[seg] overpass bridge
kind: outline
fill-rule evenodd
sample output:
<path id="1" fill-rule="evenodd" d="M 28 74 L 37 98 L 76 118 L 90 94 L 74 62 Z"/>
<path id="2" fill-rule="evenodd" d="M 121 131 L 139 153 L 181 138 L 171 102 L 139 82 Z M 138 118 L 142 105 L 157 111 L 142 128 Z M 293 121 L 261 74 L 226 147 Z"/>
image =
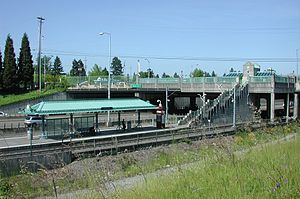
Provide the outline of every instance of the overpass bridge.
<path id="1" fill-rule="evenodd" d="M 153 104 L 157 104 L 157 99 L 161 100 L 164 105 L 167 104 L 167 109 L 169 113 L 182 113 L 186 114 L 190 111 L 199 111 L 207 102 L 214 103 L 225 93 L 231 93 L 229 98 L 233 98 L 233 92 L 241 93 L 243 87 L 247 92 L 243 99 L 248 107 L 254 111 L 262 111 L 262 118 L 269 119 L 273 122 L 277 116 L 280 117 L 284 116 L 297 118 L 298 114 L 298 109 L 299 105 L 298 94 L 300 91 L 300 86 L 297 86 L 295 76 L 282 76 L 274 74 L 269 74 L 264 76 L 248 76 L 244 77 L 238 76 L 210 77 L 180 78 L 145 78 L 131 79 L 127 77 L 112 77 L 111 86 L 111 98 L 126 97 L 138 97 L 144 100 L 148 100 Z M 71 82 L 76 82 L 67 91 L 68 97 L 73 99 L 80 98 L 106 98 L 108 84 L 106 78 L 88 77 L 80 77 L 80 79 L 73 78 Z M 279 101 L 284 103 L 278 106 Z"/>

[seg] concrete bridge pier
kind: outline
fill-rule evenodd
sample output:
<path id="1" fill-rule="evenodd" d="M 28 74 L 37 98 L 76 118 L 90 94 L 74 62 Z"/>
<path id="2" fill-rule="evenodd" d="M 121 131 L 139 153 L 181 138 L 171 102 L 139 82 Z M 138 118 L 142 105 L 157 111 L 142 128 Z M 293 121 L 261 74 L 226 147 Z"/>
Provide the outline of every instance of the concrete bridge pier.
<path id="1" fill-rule="evenodd" d="M 270 120 L 272 124 L 274 122 L 275 114 L 275 94 L 273 90 L 270 95 Z"/>
<path id="2" fill-rule="evenodd" d="M 196 96 L 192 96 L 191 98 L 190 96 L 190 109 L 194 111 L 195 110 L 197 109 L 196 104 Z"/>
<path id="3" fill-rule="evenodd" d="M 289 92 L 286 96 L 285 100 L 284 101 L 285 110 L 286 114 L 286 120 L 288 123 L 289 114 L 290 110 L 289 109 L 290 105 L 289 107 L 290 101 Z"/>
<path id="4" fill-rule="evenodd" d="M 294 119 L 297 119 L 298 117 L 298 95 L 296 92 L 294 95 L 294 104 L 293 115 Z"/>

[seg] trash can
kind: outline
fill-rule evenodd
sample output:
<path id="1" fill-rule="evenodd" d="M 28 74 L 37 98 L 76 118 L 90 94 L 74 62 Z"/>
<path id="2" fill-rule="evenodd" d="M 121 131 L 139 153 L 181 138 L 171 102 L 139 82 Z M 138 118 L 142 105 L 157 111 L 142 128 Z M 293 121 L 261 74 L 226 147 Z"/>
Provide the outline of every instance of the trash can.
<path id="1" fill-rule="evenodd" d="M 130 130 L 131 128 L 131 121 L 127 121 L 127 130 Z"/>

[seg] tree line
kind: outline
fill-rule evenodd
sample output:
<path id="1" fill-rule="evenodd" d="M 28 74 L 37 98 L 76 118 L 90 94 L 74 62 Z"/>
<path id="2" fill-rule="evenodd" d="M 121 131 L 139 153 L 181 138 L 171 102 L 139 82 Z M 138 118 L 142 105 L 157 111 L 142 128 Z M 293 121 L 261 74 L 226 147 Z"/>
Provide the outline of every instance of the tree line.
<path id="1" fill-rule="evenodd" d="M 13 40 L 9 34 L 6 40 L 3 58 L 2 62 L 2 53 L 0 50 L 0 89 L 7 93 L 16 93 L 35 89 L 34 80 L 34 75 L 35 67 L 33 64 L 32 56 L 30 47 L 30 43 L 28 37 L 26 33 L 24 33 L 22 38 L 20 50 L 18 58 L 17 59 L 14 50 Z M 53 66 L 50 70 L 51 71 L 51 75 L 55 76 L 62 75 L 63 71 L 62 65 L 59 57 L 56 56 Z M 42 59 L 42 63 L 45 63 L 45 60 Z"/>
<path id="2" fill-rule="evenodd" d="M 26 33 L 24 33 L 22 38 L 19 56 L 17 59 L 14 51 L 13 41 L 10 35 L 7 36 L 3 58 L 2 60 L 2 53 L 0 50 L 0 89 L 8 93 L 17 93 L 35 89 L 36 87 L 34 80 L 38 75 L 34 75 L 34 71 L 38 71 L 37 68 L 39 66 L 33 64 L 32 56 L 28 37 Z M 44 74 L 45 82 L 50 83 L 50 86 L 63 84 L 67 87 L 67 83 L 62 83 L 62 79 L 61 75 L 66 75 L 63 70 L 62 62 L 58 56 L 55 57 L 53 66 L 51 62 L 52 56 L 51 57 L 44 55 L 41 59 L 41 73 Z M 68 75 L 73 76 L 108 76 L 109 72 L 107 68 L 102 68 L 96 64 L 93 67 L 87 74 L 86 67 L 80 58 L 79 60 L 74 59 L 72 63 L 72 67 Z M 118 57 L 114 57 L 110 65 L 110 71 L 113 76 L 124 76 L 124 67 L 121 61 Z M 201 68 L 196 68 L 191 73 L 189 77 L 216 76 L 214 70 L 211 74 L 200 69 Z M 154 75 L 153 69 L 149 68 L 145 71 L 139 72 L 138 76 L 141 78 L 159 78 L 158 74 Z M 162 74 L 161 78 L 166 78 L 170 77 L 179 78 L 180 76 L 175 72 L 172 76 L 165 73 Z"/>

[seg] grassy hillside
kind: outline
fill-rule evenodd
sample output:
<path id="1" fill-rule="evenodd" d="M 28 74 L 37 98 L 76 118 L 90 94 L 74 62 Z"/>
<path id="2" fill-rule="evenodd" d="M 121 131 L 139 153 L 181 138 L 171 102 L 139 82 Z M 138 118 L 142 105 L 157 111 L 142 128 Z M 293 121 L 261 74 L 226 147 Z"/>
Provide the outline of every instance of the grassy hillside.
<path id="1" fill-rule="evenodd" d="M 16 95 L 0 95 L 0 106 L 8 105 L 11 104 L 28 100 L 38 99 L 37 98 L 43 97 L 59 92 L 64 91 L 61 89 L 52 89 L 50 90 L 42 91 L 40 94 L 39 91 L 32 91 L 28 93 Z"/>
<path id="2" fill-rule="evenodd" d="M 157 198 L 155 199 L 184 198 L 190 199 L 195 198 L 300 198 L 300 138 L 289 142 L 266 145 L 248 150 L 242 153 L 235 153 L 228 148 L 220 148 L 206 155 L 200 163 L 186 170 L 180 170 L 169 176 L 161 177 L 157 179 L 148 179 L 146 183 L 132 190 L 118 193 L 119 198 L 126 198 L 130 199 L 139 198 Z"/>
<path id="3" fill-rule="evenodd" d="M 53 196 L 55 191 L 59 194 L 74 193 L 70 198 L 93 198 L 103 198 L 103 193 L 107 192 L 105 185 L 107 181 L 121 180 L 129 176 L 142 175 L 146 179 L 146 183 L 136 183 L 137 187 L 124 191 L 119 187 L 115 187 L 116 194 L 112 198 L 244 198 L 300 198 L 300 146 L 299 139 L 277 142 L 286 136 L 299 135 L 299 123 L 292 123 L 288 125 L 259 129 L 254 131 L 250 129 L 241 131 L 233 136 L 193 141 L 186 139 L 179 143 L 128 153 L 119 154 L 115 156 L 108 156 L 80 159 L 60 169 L 52 170 L 46 170 L 36 173 L 29 173 L 24 167 L 24 174 L 7 178 L 0 179 L 0 196 L 9 196 L 13 198 L 33 198 L 46 195 Z M 174 168 L 171 173 L 166 173 L 157 179 L 149 178 L 147 173 L 158 171 L 166 168 Z"/>

